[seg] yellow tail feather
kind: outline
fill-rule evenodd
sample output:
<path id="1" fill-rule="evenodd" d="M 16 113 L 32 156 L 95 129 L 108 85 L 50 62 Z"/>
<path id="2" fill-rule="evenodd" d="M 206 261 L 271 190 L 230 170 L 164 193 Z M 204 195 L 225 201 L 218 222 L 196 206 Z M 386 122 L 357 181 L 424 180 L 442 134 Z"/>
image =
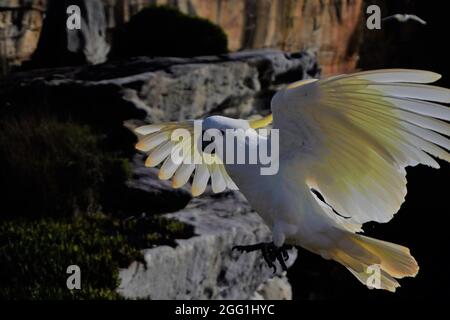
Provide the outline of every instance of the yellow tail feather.
<path id="1" fill-rule="evenodd" d="M 388 242 L 356 234 L 347 233 L 339 243 L 337 248 L 331 252 L 331 257 L 336 261 L 342 264 L 361 282 L 370 288 L 383 289 L 393 292 L 401 285 L 393 278 L 414 277 L 418 273 L 419 267 L 415 259 L 410 253 L 409 249 L 403 246 Z"/>

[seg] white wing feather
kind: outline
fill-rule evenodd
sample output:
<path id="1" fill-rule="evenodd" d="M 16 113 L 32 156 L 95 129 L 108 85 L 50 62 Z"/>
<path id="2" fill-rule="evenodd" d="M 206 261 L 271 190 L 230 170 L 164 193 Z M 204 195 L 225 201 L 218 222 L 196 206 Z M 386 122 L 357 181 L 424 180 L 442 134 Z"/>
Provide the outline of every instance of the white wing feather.
<path id="1" fill-rule="evenodd" d="M 205 191 L 209 181 L 211 181 L 212 190 L 216 193 L 224 191 L 227 188 L 234 190 L 238 189 L 227 173 L 223 164 L 219 158 L 214 155 L 206 154 L 198 150 L 193 140 L 194 121 L 179 122 L 173 122 L 147 125 L 136 128 L 135 131 L 139 137 L 139 141 L 136 146 L 137 149 L 148 154 L 145 165 L 151 167 L 162 165 L 157 176 L 164 181 L 172 178 L 172 187 L 179 188 L 187 183 L 192 175 L 194 176 L 191 188 L 192 196 L 199 196 Z M 171 141 L 172 133 L 177 129 L 185 129 L 189 131 L 192 137 L 190 142 L 176 141 Z M 174 162 L 171 156 L 172 153 L 185 147 L 189 148 L 182 162 Z M 200 164 L 194 164 L 193 161 L 187 161 L 194 159 L 194 153 L 204 159 L 208 158 L 208 162 L 204 162 Z M 190 159 L 187 155 L 191 155 Z"/>
<path id="2" fill-rule="evenodd" d="M 310 80 L 293 84 L 275 96 L 272 102 L 273 127 L 280 129 L 280 155 L 295 159 L 306 173 L 305 179 L 307 184 L 321 193 L 327 202 L 339 213 L 350 218 L 341 222 L 355 230 L 359 230 L 362 224 L 369 221 L 388 222 L 400 208 L 406 194 L 406 174 L 405 167 L 423 164 L 437 168 L 440 166 L 431 156 L 450 162 L 450 140 L 444 136 L 450 136 L 450 125 L 443 120 L 450 120 L 450 108 L 435 102 L 450 103 L 450 90 L 420 83 L 429 83 L 439 79 L 440 75 L 428 71 L 391 69 L 364 72 L 338 76 L 314 82 Z"/>

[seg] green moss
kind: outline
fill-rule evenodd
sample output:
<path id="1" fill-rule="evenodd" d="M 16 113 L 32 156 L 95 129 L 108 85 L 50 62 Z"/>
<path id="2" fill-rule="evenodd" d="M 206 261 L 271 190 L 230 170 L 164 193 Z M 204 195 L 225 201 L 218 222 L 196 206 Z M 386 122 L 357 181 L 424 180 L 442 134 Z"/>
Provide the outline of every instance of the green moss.
<path id="1" fill-rule="evenodd" d="M 113 44 L 113 55 L 121 57 L 140 56 L 162 56 L 187 57 L 222 54 L 227 52 L 228 40 L 226 35 L 220 27 L 205 19 L 184 14 L 177 10 L 166 6 L 153 6 L 144 9 L 132 17 L 129 22 L 117 30 Z"/>
<path id="2" fill-rule="evenodd" d="M 81 216 L 74 219 L 55 220 L 49 218 L 37 220 L 14 220 L 0 221 L 0 291 L 0 299 L 121 299 L 115 290 L 119 283 L 118 272 L 119 268 L 127 267 L 131 261 L 143 259 L 139 249 L 163 244 L 174 245 L 174 239 L 183 238 L 192 234 L 191 230 L 181 223 L 158 217 L 143 219 L 133 219 L 124 221 L 101 214 L 95 214 L 90 216 Z M 68 290 L 66 284 L 68 275 L 66 271 L 69 265 L 78 265 L 81 270 L 81 290 Z"/>
<path id="3" fill-rule="evenodd" d="M 116 155 L 102 146 L 104 137 L 92 131 L 88 126 L 68 121 L 62 121 L 48 115 L 40 115 L 32 113 L 27 115 L 15 116 L 8 116 L 0 119 L 0 189 L 4 190 L 1 208 L 1 216 L 67 216 L 82 212 L 94 212 L 100 208 L 102 196 L 110 191 L 110 186 L 116 186 L 124 183 L 130 174 L 128 160 Z"/>

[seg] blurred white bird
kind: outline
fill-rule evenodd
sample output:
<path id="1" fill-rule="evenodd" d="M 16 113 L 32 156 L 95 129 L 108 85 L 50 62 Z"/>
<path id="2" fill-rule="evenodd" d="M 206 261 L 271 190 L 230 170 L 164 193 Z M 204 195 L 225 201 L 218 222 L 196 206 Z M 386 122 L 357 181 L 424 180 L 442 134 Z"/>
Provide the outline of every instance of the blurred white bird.
<path id="1" fill-rule="evenodd" d="M 404 22 L 406 22 L 410 20 L 418 22 L 423 25 L 425 25 L 428 23 L 416 15 L 410 14 L 396 14 L 383 18 L 382 20 L 383 22 L 391 20 L 396 20 L 403 23 Z"/>
<path id="2" fill-rule="evenodd" d="M 336 76 L 320 80 L 312 79 L 296 82 L 277 92 L 271 102 L 274 128 L 279 129 L 279 172 L 274 175 L 260 175 L 260 165 L 240 164 L 224 164 L 220 154 L 202 154 L 217 160 L 210 164 L 174 164 L 168 154 L 181 143 L 169 140 L 171 134 L 177 127 L 193 131 L 193 121 L 166 123 L 140 127 L 135 130 L 141 139 L 136 148 L 149 154 L 146 165 L 155 166 L 164 161 L 159 176 L 164 179 L 173 178 L 174 188 L 184 185 L 193 173 L 192 194 L 197 195 L 203 193 L 210 177 L 213 191 L 219 193 L 227 187 L 240 190 L 272 231 L 273 243 L 236 247 L 243 251 L 261 249 L 270 266 L 277 260 L 283 267 L 286 254 L 284 245 L 296 245 L 344 265 L 355 277 L 368 286 L 393 291 L 400 285 L 394 278 L 414 277 L 420 268 L 407 247 L 357 234 L 365 222 L 388 222 L 399 209 L 406 196 L 406 167 L 421 164 L 440 168 L 434 157 L 450 162 L 450 140 L 445 137 L 450 135 L 450 126 L 446 121 L 450 121 L 450 109 L 435 102 L 450 103 L 450 90 L 425 84 L 438 80 L 440 75 L 429 71 L 394 69 L 385 69 Z M 203 119 L 203 128 L 232 129 L 260 128 L 272 123 L 272 115 L 257 121 L 251 121 L 215 116 Z M 379 266 L 379 284 L 371 284 L 371 266 Z M 192 143 L 191 152 L 203 153 Z M 246 140 L 241 142 L 252 148 Z"/>

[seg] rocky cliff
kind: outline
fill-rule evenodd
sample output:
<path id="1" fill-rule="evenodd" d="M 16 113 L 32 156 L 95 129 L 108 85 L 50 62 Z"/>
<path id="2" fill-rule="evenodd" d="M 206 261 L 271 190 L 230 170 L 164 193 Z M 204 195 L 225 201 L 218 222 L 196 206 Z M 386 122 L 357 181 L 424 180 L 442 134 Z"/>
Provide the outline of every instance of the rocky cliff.
<path id="1" fill-rule="evenodd" d="M 355 66 L 357 55 L 354 42 L 358 39 L 360 17 L 362 13 L 362 0 L 326 0 L 322 1 L 308 0 L 275 0 L 271 1 L 219 0 L 214 1 L 204 0 L 178 1 L 181 10 L 205 17 L 220 25 L 229 36 L 229 46 L 231 50 L 258 48 L 277 48 L 287 51 L 294 51 L 311 49 L 317 52 L 319 62 L 325 74 L 334 73 L 347 70 L 352 70 Z M 168 0 L 159 2 L 171 2 Z"/>
<path id="2" fill-rule="evenodd" d="M 192 199 L 188 188 L 174 190 L 168 181 L 157 180 L 155 170 L 143 167 L 143 155 L 134 153 L 135 136 L 124 125 L 130 128 L 143 121 L 154 122 L 203 117 L 216 113 L 246 117 L 268 111 L 270 97 L 278 87 L 292 81 L 318 76 L 319 69 L 315 57 L 307 53 L 286 54 L 280 51 L 265 49 L 198 58 L 155 58 L 141 57 L 118 62 L 99 65 L 45 69 L 13 73 L 0 80 L 0 116 L 10 113 L 17 114 L 42 111 L 57 118 L 69 118 L 92 128 L 99 135 L 107 137 L 107 146 L 127 152 L 132 160 L 132 177 L 117 197 L 115 209 L 129 216 L 139 217 L 143 214 L 165 214 L 193 227 L 196 236 L 185 240 L 180 240 L 175 248 L 164 246 L 149 248 L 143 252 L 146 263 L 136 262 L 120 272 L 121 282 L 119 293 L 128 298 L 177 299 L 181 298 L 204 299 L 260 299 L 265 298 L 288 299 L 292 297 L 291 288 L 284 273 L 272 278 L 271 271 L 257 253 L 241 255 L 231 250 L 233 245 L 254 243 L 270 240 L 270 231 L 237 191 L 213 196 L 209 190 L 201 199 Z M 294 249 L 289 265 L 295 261 Z"/>
<path id="3" fill-rule="evenodd" d="M 279 266 L 276 275 L 272 274 L 272 269 L 267 267 L 259 253 L 242 254 L 231 249 L 236 244 L 251 244 L 270 241 L 270 231 L 239 193 L 230 192 L 228 193 L 194 199 L 185 209 L 166 215 L 194 227 L 195 237 L 177 241 L 177 247 L 161 246 L 143 251 L 146 264 L 135 262 L 120 272 L 121 282 L 118 292 L 126 298 L 175 299 L 266 299 L 286 300 L 292 298 L 292 290 L 285 273 Z M 292 249 L 287 264 L 289 268 L 296 260 L 296 249 Z"/>
<path id="4" fill-rule="evenodd" d="M 46 8 L 47 0 L 6 0 L 0 2 L 0 75 L 7 73 L 10 67 L 19 65 L 24 61 L 28 60 L 36 48 L 42 28 L 44 15 Z"/>
<path id="5" fill-rule="evenodd" d="M 222 27 L 229 37 L 229 48 L 233 51 L 241 49 L 264 48 L 276 48 L 291 52 L 308 49 L 316 51 L 325 74 L 354 69 L 357 57 L 356 50 L 357 40 L 360 32 L 359 21 L 362 11 L 362 0 L 326 0 L 322 1 L 302 0 L 283 0 L 261 1 L 235 0 L 144 0 L 140 1 L 124 0 L 102 0 L 105 8 L 106 23 L 109 32 L 126 21 L 143 7 L 154 4 L 175 6 L 183 12 L 207 18 Z M 44 14 L 51 0 L 5 0 L 0 7 L 0 59 L 3 64 L 3 70 L 27 60 L 36 48 L 43 23 Z"/>

